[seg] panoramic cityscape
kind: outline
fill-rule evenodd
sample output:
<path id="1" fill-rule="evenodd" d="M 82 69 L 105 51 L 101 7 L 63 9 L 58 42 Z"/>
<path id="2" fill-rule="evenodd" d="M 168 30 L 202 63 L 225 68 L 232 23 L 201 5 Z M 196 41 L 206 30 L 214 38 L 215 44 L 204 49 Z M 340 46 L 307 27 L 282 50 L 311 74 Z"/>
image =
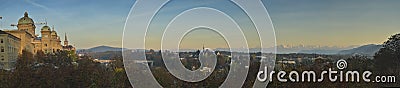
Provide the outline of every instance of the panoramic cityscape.
<path id="1" fill-rule="evenodd" d="M 313 87 L 356 88 L 396 87 L 400 86 L 400 34 L 400 23 L 399 0 L 391 0 L 380 1 L 368 0 L 331 1 L 309 0 L 300 1 L 292 0 L 259 0 L 260 4 L 253 2 L 248 3 L 255 8 L 259 5 L 263 5 L 267 16 L 260 11 L 252 14 L 239 4 L 239 6 L 231 5 L 233 3 L 245 3 L 233 0 L 219 1 L 168 1 L 168 3 L 145 3 L 139 0 L 119 0 L 115 1 L 103 0 L 90 0 L 86 1 L 72 0 L 55 1 L 51 0 L 7 0 L 0 3 L 0 88 L 114 88 L 153 87 L 182 88 L 251 87 L 271 88 L 280 87 L 293 87 L 308 88 Z M 259 33 L 260 27 L 250 15 L 266 17 L 272 23 L 262 24 L 271 28 L 270 33 Z M 148 22 L 134 20 L 147 19 L 147 16 L 155 16 Z M 158 8 L 158 12 L 151 12 L 160 4 L 166 4 Z M 148 29 L 141 29 L 142 25 Z M 141 6 L 146 8 L 137 8 Z M 234 25 L 230 25 L 231 21 Z"/>

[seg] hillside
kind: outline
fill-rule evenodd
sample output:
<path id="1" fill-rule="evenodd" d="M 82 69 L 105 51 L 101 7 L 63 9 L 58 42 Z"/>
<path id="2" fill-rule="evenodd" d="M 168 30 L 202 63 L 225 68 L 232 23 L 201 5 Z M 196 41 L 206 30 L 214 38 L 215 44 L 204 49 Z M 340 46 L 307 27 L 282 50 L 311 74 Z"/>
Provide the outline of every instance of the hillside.
<path id="1" fill-rule="evenodd" d="M 382 48 L 382 45 L 370 44 L 366 45 L 365 45 L 351 49 L 339 51 L 338 54 L 345 55 L 358 54 L 370 56 L 374 56 L 374 54 Z"/>

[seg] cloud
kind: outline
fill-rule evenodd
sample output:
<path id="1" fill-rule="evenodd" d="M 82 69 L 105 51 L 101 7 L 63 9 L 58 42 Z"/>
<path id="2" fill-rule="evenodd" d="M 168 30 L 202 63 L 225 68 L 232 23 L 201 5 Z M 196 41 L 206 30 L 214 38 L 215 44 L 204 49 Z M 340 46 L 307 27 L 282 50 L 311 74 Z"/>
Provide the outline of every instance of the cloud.
<path id="1" fill-rule="evenodd" d="M 46 10 L 50 10 L 48 7 L 41 4 L 35 2 L 31 0 L 24 0 L 27 2 L 30 4 L 31 4 L 38 7 L 42 8 Z"/>

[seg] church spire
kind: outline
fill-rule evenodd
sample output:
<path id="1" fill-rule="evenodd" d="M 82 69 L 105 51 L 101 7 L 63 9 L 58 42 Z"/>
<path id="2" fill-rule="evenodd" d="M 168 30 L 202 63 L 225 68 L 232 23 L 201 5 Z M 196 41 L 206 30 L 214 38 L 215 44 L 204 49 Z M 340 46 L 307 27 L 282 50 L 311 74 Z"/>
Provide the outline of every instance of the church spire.
<path id="1" fill-rule="evenodd" d="M 65 36 L 64 40 L 65 38 L 64 42 L 64 46 L 68 46 L 68 42 L 67 35 L 65 32 Z"/>
<path id="2" fill-rule="evenodd" d="M 204 43 L 202 49 L 205 50 L 205 48 Z"/>
<path id="3" fill-rule="evenodd" d="M 66 32 L 65 34 L 65 40 L 63 41 L 68 41 Z"/>

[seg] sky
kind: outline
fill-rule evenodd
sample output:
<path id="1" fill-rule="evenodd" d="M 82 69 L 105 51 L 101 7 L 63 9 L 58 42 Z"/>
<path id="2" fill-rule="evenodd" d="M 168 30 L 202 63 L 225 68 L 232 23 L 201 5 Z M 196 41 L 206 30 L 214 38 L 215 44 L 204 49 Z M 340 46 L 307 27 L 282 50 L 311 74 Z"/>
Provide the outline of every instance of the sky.
<path id="1" fill-rule="evenodd" d="M 389 36 L 400 32 L 400 11 L 397 9 L 400 9 L 400 0 L 273 0 L 265 4 L 269 9 L 272 20 L 276 29 L 278 43 L 283 44 L 290 44 L 294 45 L 298 44 L 311 45 L 338 46 L 358 45 L 362 45 L 371 43 L 376 44 L 382 44 Z"/>
<path id="2" fill-rule="evenodd" d="M 331 46 L 345 46 L 371 44 L 382 44 L 389 36 L 400 32 L 400 4 L 400 0 L 262 0 L 268 11 L 274 25 L 278 45 L 308 45 Z M 87 48 L 103 45 L 121 47 L 122 41 L 122 34 L 125 22 L 131 8 L 135 1 L 133 0 L 0 0 L 0 16 L 4 17 L 0 21 L 0 29 L 16 29 L 8 25 L 17 23 L 18 19 L 22 17 L 24 12 L 28 11 L 29 15 L 36 23 L 48 21 L 48 25 L 54 25 L 56 30 L 61 38 L 64 39 L 64 33 L 67 33 L 69 42 L 75 45 L 78 49 Z M 200 37 L 204 34 L 210 34 L 210 36 L 218 36 L 218 34 L 212 33 L 202 33 L 200 34 L 193 33 L 192 36 L 184 39 L 182 44 L 190 44 L 188 45 L 181 45 L 188 48 L 194 48 L 203 42 L 191 44 L 190 38 L 214 38 L 212 37 Z M 220 4 L 221 8 L 225 3 L 203 3 L 206 4 Z M 215 38 L 215 43 L 222 43 L 217 41 L 224 40 L 220 38 Z M 43 25 L 37 25 L 37 34 Z M 221 44 L 213 47 L 220 47 L 226 44 Z M 200 20 L 201 18 L 194 18 L 194 20 Z M 190 4 L 177 4 L 180 5 L 192 5 Z M 176 9 L 171 9 L 172 13 Z"/>

